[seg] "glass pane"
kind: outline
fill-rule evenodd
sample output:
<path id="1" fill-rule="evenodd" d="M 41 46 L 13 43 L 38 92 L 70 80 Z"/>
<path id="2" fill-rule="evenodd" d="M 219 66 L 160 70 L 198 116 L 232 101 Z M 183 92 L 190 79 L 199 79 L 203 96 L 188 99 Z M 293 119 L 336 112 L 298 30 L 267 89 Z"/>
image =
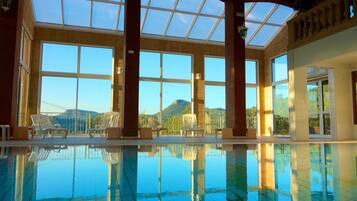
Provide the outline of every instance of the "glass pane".
<path id="1" fill-rule="evenodd" d="M 324 80 L 323 82 L 322 80 L 322 85 L 323 101 L 323 111 L 328 112 L 330 111 L 330 100 L 329 89 L 329 85 L 328 80 Z"/>
<path id="2" fill-rule="evenodd" d="M 293 14 L 294 10 L 290 8 L 285 6 L 279 5 L 279 6 L 272 16 L 269 18 L 268 23 L 272 23 L 276 24 L 283 25 L 289 17 Z"/>
<path id="3" fill-rule="evenodd" d="M 180 11 L 197 12 L 199 8 L 199 7 L 201 4 L 202 0 L 193 0 L 195 1 L 189 0 L 179 0 L 179 2 L 176 9 Z"/>
<path id="4" fill-rule="evenodd" d="M 248 22 L 245 22 L 245 24 L 248 29 L 246 40 L 246 42 L 250 40 L 252 36 L 255 32 L 259 25 L 260 24 Z"/>
<path id="5" fill-rule="evenodd" d="M 266 25 L 264 25 L 258 32 L 254 37 L 250 43 L 249 45 L 256 46 L 261 46 L 263 47 L 267 45 L 270 40 L 276 33 L 279 29 L 281 27 Z"/>
<path id="6" fill-rule="evenodd" d="M 283 56 L 278 57 L 274 59 L 273 58 L 272 65 L 272 78 L 273 82 L 276 82 L 286 80 L 288 79 L 288 68 L 287 59 L 287 55 L 283 55 Z"/>
<path id="7" fill-rule="evenodd" d="M 140 77 L 149 77 L 160 78 L 160 68 L 161 64 L 160 59 L 160 53 L 148 52 L 140 52 Z"/>
<path id="8" fill-rule="evenodd" d="M 308 83 L 307 85 L 308 103 L 308 112 L 311 113 L 317 112 L 317 114 L 320 110 L 319 103 L 319 87 L 317 82 L 313 83 Z"/>
<path id="9" fill-rule="evenodd" d="M 214 31 L 210 39 L 210 40 L 214 41 L 223 42 L 225 41 L 225 20 L 224 19 L 220 20 L 220 21 L 218 25 Z"/>
<path id="10" fill-rule="evenodd" d="M 111 80 L 87 79 L 79 79 L 78 92 L 78 101 L 77 120 L 76 129 L 77 133 L 85 133 L 88 129 L 97 127 L 104 113 L 110 111 L 111 101 Z"/>
<path id="11" fill-rule="evenodd" d="M 324 131 L 324 135 L 331 135 L 331 127 L 330 118 L 330 114 L 325 114 L 323 115 Z"/>
<path id="12" fill-rule="evenodd" d="M 143 32 L 149 34 L 153 34 L 160 35 L 164 34 L 164 31 L 168 22 L 169 18 L 171 14 L 170 12 L 158 10 L 149 9 L 148 12 L 144 26 Z"/>
<path id="13" fill-rule="evenodd" d="M 308 124 L 309 122 L 309 131 L 310 135 L 320 135 L 321 130 L 320 125 L 320 119 L 318 114 L 316 115 L 309 115 Z"/>
<path id="14" fill-rule="evenodd" d="M 255 88 L 246 88 L 246 111 L 247 127 L 250 128 L 257 128 L 257 89 Z"/>
<path id="15" fill-rule="evenodd" d="M 173 9 L 175 5 L 176 0 L 151 0 L 151 2 L 150 6 L 152 7 L 156 7 L 169 9 Z"/>
<path id="16" fill-rule="evenodd" d="M 179 13 L 175 13 L 173 16 L 173 17 L 168 30 L 167 35 L 172 36 L 178 37 L 182 37 L 186 36 L 187 32 L 188 32 L 194 18 L 194 15 L 185 14 Z"/>
<path id="17" fill-rule="evenodd" d="M 154 82 L 140 81 L 139 86 L 139 123 L 140 127 L 149 127 L 148 122 L 148 118 L 153 118 L 159 121 L 160 121 L 160 83 L 158 82 Z"/>
<path id="18" fill-rule="evenodd" d="M 64 8 L 64 23 L 67 25 L 80 26 L 85 27 L 89 27 L 90 25 L 90 1 L 86 0 L 63 0 Z"/>
<path id="19" fill-rule="evenodd" d="M 189 38 L 205 40 L 208 38 L 208 35 L 212 29 L 214 24 L 218 19 L 210 17 L 200 16 L 199 16 L 196 21 L 194 26 L 189 36 Z"/>
<path id="20" fill-rule="evenodd" d="M 226 103 L 225 100 L 225 86 L 214 86 L 206 85 L 205 88 L 205 111 L 206 109 L 205 123 L 206 133 L 209 134 L 214 134 L 216 133 L 215 129 L 220 128 L 225 128 Z"/>
<path id="21" fill-rule="evenodd" d="M 125 13 L 125 6 L 121 6 L 120 11 L 119 21 L 118 28 L 119 31 L 124 31 L 124 27 Z M 141 15 L 142 17 L 143 10 L 142 8 L 141 11 Z"/>
<path id="22" fill-rule="evenodd" d="M 58 24 L 62 24 L 62 17 L 61 0 L 54 0 L 50 1 L 46 0 L 32 0 L 35 17 L 37 22 L 51 23 Z"/>
<path id="23" fill-rule="evenodd" d="M 98 28 L 115 30 L 117 26 L 117 21 L 119 9 L 119 5 L 112 4 L 99 2 L 93 2 L 93 6 L 92 23 L 93 28 Z"/>
<path id="24" fill-rule="evenodd" d="M 180 79 L 191 80 L 192 67 L 192 63 L 191 56 L 185 55 L 167 54 L 163 54 L 163 78 Z"/>
<path id="25" fill-rule="evenodd" d="M 114 58 L 113 57 L 113 50 L 108 48 L 103 48 L 85 47 L 81 47 L 80 71 L 81 73 L 90 74 L 97 74 L 112 75 Z"/>
<path id="26" fill-rule="evenodd" d="M 42 71 L 62 72 L 66 72 L 73 73 L 77 72 L 78 47 L 76 46 L 67 45 L 51 44 L 45 43 L 43 44 L 42 55 Z"/>
<path id="27" fill-rule="evenodd" d="M 205 14 L 212 15 L 220 16 L 222 13 L 224 9 L 224 3 L 222 1 L 212 0 L 206 0 L 206 1 L 202 9 L 201 13 Z"/>
<path id="28" fill-rule="evenodd" d="M 274 4 L 272 3 L 256 3 L 254 7 L 247 17 L 248 20 L 252 20 L 261 22 L 262 21 L 266 18 L 268 14 L 272 9 L 274 6 Z"/>
<path id="29" fill-rule="evenodd" d="M 255 61 L 247 60 L 246 62 L 245 60 L 246 72 L 246 83 L 249 84 L 257 84 L 257 62 Z"/>
<path id="30" fill-rule="evenodd" d="M 168 129 L 167 134 L 179 134 L 182 126 L 182 115 L 185 114 L 191 113 L 191 85 L 189 84 L 165 83 L 163 83 L 163 100 L 162 123 L 164 127 Z"/>
<path id="31" fill-rule="evenodd" d="M 288 84 L 281 84 L 273 87 L 273 108 L 274 128 L 274 134 L 281 135 L 288 135 L 289 133 L 289 117 L 288 96 Z"/>
<path id="32" fill-rule="evenodd" d="M 225 59 L 221 58 L 207 57 L 205 57 L 204 65 L 205 69 L 205 80 L 208 81 L 213 81 L 224 82 L 226 81 L 225 76 Z"/>
<path id="33" fill-rule="evenodd" d="M 41 99 L 40 110 L 41 114 L 52 116 L 53 124 L 58 124 L 62 127 L 67 129 L 71 132 L 74 131 L 76 107 L 76 97 L 77 79 L 73 78 L 48 77 L 47 77 L 42 77 L 41 90 Z"/>

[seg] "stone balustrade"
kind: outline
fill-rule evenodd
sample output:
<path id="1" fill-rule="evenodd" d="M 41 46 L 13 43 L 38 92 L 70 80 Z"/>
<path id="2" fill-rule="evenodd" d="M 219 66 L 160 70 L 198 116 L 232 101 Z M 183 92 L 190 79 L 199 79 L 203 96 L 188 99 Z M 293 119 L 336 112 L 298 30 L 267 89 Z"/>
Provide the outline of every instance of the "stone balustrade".
<path id="1" fill-rule="evenodd" d="M 314 41 L 336 33 L 357 25 L 357 17 L 356 13 L 357 9 L 357 0 L 326 0 L 313 8 L 305 12 L 300 12 L 292 19 L 288 22 L 289 34 L 289 49 L 293 49 L 306 44 L 310 43 Z"/>

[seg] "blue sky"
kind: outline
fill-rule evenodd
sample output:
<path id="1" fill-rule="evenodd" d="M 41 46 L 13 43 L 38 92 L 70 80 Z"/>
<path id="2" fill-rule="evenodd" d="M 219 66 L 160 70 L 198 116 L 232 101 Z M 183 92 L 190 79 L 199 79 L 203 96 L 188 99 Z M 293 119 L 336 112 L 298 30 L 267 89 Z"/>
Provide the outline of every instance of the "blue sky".
<path id="1" fill-rule="evenodd" d="M 41 101 L 41 112 L 62 112 L 66 109 L 75 109 L 78 104 L 78 109 L 102 112 L 110 111 L 111 88 L 111 80 L 81 78 L 79 79 L 67 77 L 56 77 L 42 76 Z M 178 99 L 191 101 L 191 86 L 190 81 L 192 77 L 192 59 L 191 55 L 169 54 L 167 53 L 163 54 L 152 52 L 142 52 L 140 63 L 140 77 L 147 77 L 160 78 L 160 66 L 163 66 L 162 72 L 163 78 L 183 80 L 189 83 L 163 83 L 162 100 L 164 109 Z M 80 58 L 78 58 L 79 47 L 70 45 L 48 44 L 44 44 L 42 66 L 43 71 L 53 72 L 76 73 L 78 60 L 80 59 L 80 73 L 91 74 L 111 75 L 113 59 L 112 49 L 108 49 L 88 47 L 81 47 Z M 160 111 L 160 82 L 153 82 L 141 81 L 140 85 L 139 108 L 141 113 L 149 114 L 153 114 Z M 204 62 L 205 68 L 205 77 L 207 81 L 225 82 L 225 60 L 221 58 L 206 57 Z M 206 107 L 211 108 L 225 108 L 225 86 L 210 86 L 206 85 Z M 257 81 L 256 74 L 256 63 L 253 61 L 246 61 L 246 78 L 247 82 L 252 84 Z M 256 89 L 247 89 L 247 108 L 256 106 L 257 102 Z M 162 56 L 162 65 L 160 60 Z M 78 95 L 78 103 L 76 101 Z"/>

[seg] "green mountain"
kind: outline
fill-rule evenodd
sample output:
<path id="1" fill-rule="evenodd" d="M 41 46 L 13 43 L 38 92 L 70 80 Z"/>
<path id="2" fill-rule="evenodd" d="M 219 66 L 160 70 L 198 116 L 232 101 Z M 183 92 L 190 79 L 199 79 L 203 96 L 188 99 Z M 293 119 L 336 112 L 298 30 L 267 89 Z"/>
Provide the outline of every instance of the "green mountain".
<path id="1" fill-rule="evenodd" d="M 190 102 L 183 100 L 179 100 L 181 99 L 174 101 L 172 104 L 165 108 L 162 112 L 162 120 L 163 122 L 168 120 L 170 117 L 174 116 L 178 116 L 189 112 L 191 107 Z M 158 115 L 157 113 L 156 115 Z"/>

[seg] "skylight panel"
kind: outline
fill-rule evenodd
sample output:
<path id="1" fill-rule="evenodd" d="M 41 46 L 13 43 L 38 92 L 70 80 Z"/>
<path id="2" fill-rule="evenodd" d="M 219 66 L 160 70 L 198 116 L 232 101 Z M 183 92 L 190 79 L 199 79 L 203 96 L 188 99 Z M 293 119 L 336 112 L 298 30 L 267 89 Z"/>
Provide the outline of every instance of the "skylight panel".
<path id="1" fill-rule="evenodd" d="M 210 39 L 212 41 L 224 42 L 225 40 L 225 20 L 223 19 L 221 19 L 213 33 Z"/>
<path id="2" fill-rule="evenodd" d="M 90 12 L 91 8 L 90 1 L 86 0 L 63 0 L 64 8 L 64 23 L 67 25 L 77 26 L 86 27 L 90 27 Z"/>
<path id="3" fill-rule="evenodd" d="M 176 10 L 182 11 L 193 12 L 195 13 L 198 12 L 199 8 L 202 3 L 202 0 L 179 0 Z"/>
<path id="4" fill-rule="evenodd" d="M 262 46 L 262 47 L 266 46 L 269 41 L 276 33 L 279 29 L 280 28 L 276 26 L 264 25 L 258 32 L 251 41 L 249 45 L 258 46 Z"/>
<path id="5" fill-rule="evenodd" d="M 248 32 L 246 37 L 246 41 L 249 41 L 252 36 L 255 32 L 256 30 L 259 26 L 260 25 L 256 23 L 246 22 L 245 24 L 248 29 Z"/>
<path id="6" fill-rule="evenodd" d="M 119 11 L 119 5 L 115 4 L 98 2 L 93 2 L 92 25 L 94 28 L 98 28 L 114 30 L 116 29 Z"/>
<path id="7" fill-rule="evenodd" d="M 163 35 L 164 33 L 165 28 L 170 16 L 171 16 L 171 12 L 163 11 L 159 10 L 149 9 L 147 14 L 146 21 L 144 25 L 144 27 L 143 32 L 147 34 Z"/>
<path id="8" fill-rule="evenodd" d="M 125 11 L 125 7 L 123 4 L 120 9 L 120 13 L 118 25 L 118 30 L 122 32 L 124 31 L 124 21 L 125 15 L 124 17 Z M 142 11 L 144 9 L 141 9 L 141 13 Z"/>
<path id="9" fill-rule="evenodd" d="M 224 3 L 222 1 L 216 0 L 206 0 L 206 1 L 202 9 L 201 13 L 211 15 L 219 16 L 223 13 L 224 9 Z"/>
<path id="10" fill-rule="evenodd" d="M 173 16 L 173 17 L 169 26 L 169 28 L 167 34 L 169 36 L 182 37 L 186 36 L 187 32 L 188 32 L 194 18 L 194 15 L 179 13 L 175 13 Z"/>
<path id="11" fill-rule="evenodd" d="M 142 29 L 145 17 L 145 16 L 147 13 L 147 9 L 143 8 L 141 8 L 141 29 Z M 124 17 L 123 19 L 123 28 L 124 26 Z M 124 28 L 123 29 L 124 31 Z"/>
<path id="12" fill-rule="evenodd" d="M 148 6 L 149 0 L 141 0 L 141 6 Z"/>
<path id="13" fill-rule="evenodd" d="M 286 23 L 287 19 L 293 14 L 294 10 L 290 8 L 285 6 L 279 5 L 279 7 L 277 9 L 269 19 L 268 22 L 269 23 L 284 25 L 282 24 Z"/>
<path id="14" fill-rule="evenodd" d="M 199 16 L 196 21 L 194 26 L 189 36 L 189 38 L 204 40 L 207 40 L 208 36 L 213 27 L 213 26 L 218 19 L 211 17 Z"/>
<path id="15" fill-rule="evenodd" d="M 156 7 L 169 9 L 173 9 L 175 6 L 175 4 L 176 0 L 151 0 L 150 7 Z"/>
<path id="16" fill-rule="evenodd" d="M 62 17 L 61 0 L 55 0 L 51 1 L 45 0 L 33 0 L 33 5 L 35 16 L 37 22 L 49 23 L 58 24 L 62 24 Z"/>
<path id="17" fill-rule="evenodd" d="M 254 4 L 252 3 L 246 3 L 244 4 L 245 12 L 247 12 L 249 8 Z"/>
<path id="18" fill-rule="evenodd" d="M 248 15 L 247 18 L 248 20 L 252 20 L 260 22 L 264 20 L 271 11 L 273 8 L 275 4 L 271 3 L 256 3 L 252 10 Z"/>

